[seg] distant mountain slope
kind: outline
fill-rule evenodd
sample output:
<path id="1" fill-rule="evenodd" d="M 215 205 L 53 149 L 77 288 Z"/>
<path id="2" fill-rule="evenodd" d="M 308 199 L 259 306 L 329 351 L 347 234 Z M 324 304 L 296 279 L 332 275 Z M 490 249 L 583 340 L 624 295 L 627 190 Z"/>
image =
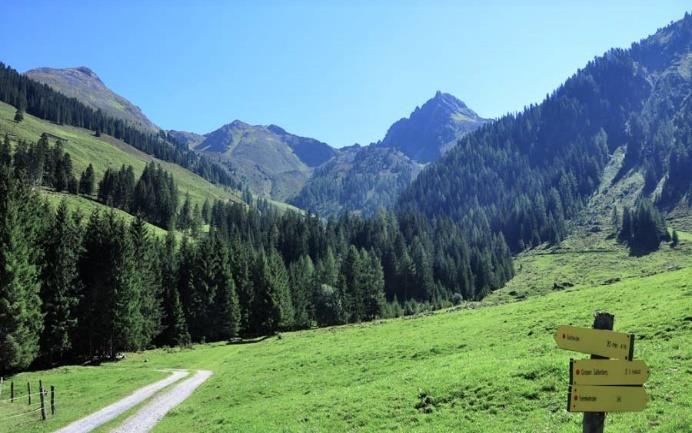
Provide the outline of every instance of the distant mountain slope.
<path id="1" fill-rule="evenodd" d="M 43 67 L 26 71 L 25 75 L 32 79 L 48 85 L 64 95 L 78 99 L 82 103 L 95 110 L 99 109 L 109 116 L 129 122 L 131 125 L 150 132 L 158 132 L 159 128 L 145 116 L 141 109 L 133 104 L 125 98 L 111 91 L 91 69 L 83 66 L 81 67 L 60 69 Z"/>
<path id="2" fill-rule="evenodd" d="M 334 157 L 338 152 L 326 144 L 314 139 L 297 136 L 289 133 L 277 126 L 255 126 L 236 120 L 202 137 L 174 131 L 170 132 L 196 151 L 217 159 L 227 165 L 254 193 L 269 196 L 275 199 L 283 200 L 293 197 L 300 191 L 315 167 Z"/>
<path id="3" fill-rule="evenodd" d="M 399 192 L 409 185 L 422 169 L 422 165 L 413 161 L 396 149 L 368 147 L 352 147 L 341 150 L 340 154 L 316 170 L 300 193 L 292 202 L 296 206 L 324 216 L 335 215 L 345 211 L 371 215 L 380 208 L 390 208 L 396 202 Z"/>
<path id="4" fill-rule="evenodd" d="M 601 184 L 605 167 L 617 167 L 617 172 L 605 188 L 620 190 L 602 210 L 607 211 L 624 194 L 649 195 L 662 206 L 670 207 L 692 196 L 690 186 L 692 179 L 692 146 L 690 116 L 692 85 L 692 17 L 687 13 L 683 19 L 670 25 L 627 50 L 615 49 L 596 59 L 575 74 L 539 105 L 533 105 L 517 115 L 508 115 L 465 137 L 441 159 L 424 170 L 407 190 L 402 193 L 398 205 L 401 212 L 420 212 L 430 217 L 450 217 L 463 224 L 486 220 L 492 230 L 501 230 L 511 248 L 516 251 L 547 241 L 554 242 L 564 237 L 567 227 L 565 221 L 576 216 Z M 620 163 L 611 164 L 611 160 L 625 152 Z M 636 178 L 641 179 L 639 183 L 623 184 Z"/>
<path id="5" fill-rule="evenodd" d="M 365 147 L 357 146 L 341 149 L 342 153 L 316 170 L 299 194 L 292 200 L 293 204 L 325 216 L 338 214 L 342 211 L 371 214 L 379 208 L 391 208 L 402 191 L 416 178 L 425 163 L 435 160 L 452 147 L 460 137 L 488 122 L 452 95 L 438 91 L 434 97 L 415 109 L 409 118 L 399 120 L 390 127 L 383 140 Z"/>
<path id="6" fill-rule="evenodd" d="M 391 126 L 382 140 L 375 145 L 379 147 L 384 147 L 397 149 L 415 161 L 425 163 L 436 160 L 457 142 L 455 141 L 465 134 L 474 130 L 490 120 L 482 118 L 453 95 L 438 91 L 435 96 L 420 107 L 416 107 L 409 117 L 401 119 Z"/>

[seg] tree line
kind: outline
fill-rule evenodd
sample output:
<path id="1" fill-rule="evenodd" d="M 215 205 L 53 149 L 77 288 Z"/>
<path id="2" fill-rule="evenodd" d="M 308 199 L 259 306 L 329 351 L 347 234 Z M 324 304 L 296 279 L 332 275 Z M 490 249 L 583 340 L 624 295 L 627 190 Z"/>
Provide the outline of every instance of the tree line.
<path id="1" fill-rule="evenodd" d="M 196 225 L 208 225 L 208 231 L 199 230 L 195 236 L 179 235 L 171 229 L 165 238 L 151 234 L 141 217 L 128 224 L 112 212 L 95 212 L 89 215 L 70 212 L 64 202 L 55 211 L 37 194 L 32 166 L 17 165 L 16 157 L 2 150 L 0 168 L 0 372 L 11 372 L 31 366 L 111 357 L 121 351 L 270 334 L 277 331 L 364 321 L 450 305 L 453 299 L 479 299 L 513 275 L 510 253 L 501 235 L 483 231 L 466 238 L 450 220 L 428 221 L 420 215 L 397 215 L 383 211 L 368 219 L 346 215 L 324 221 L 314 215 L 280 211 L 262 200 L 253 206 L 217 201 L 183 213 L 202 219 Z M 135 184 L 130 204 L 153 199 L 144 192 L 155 187 L 175 189 L 168 174 L 156 165 L 149 165 L 136 183 L 127 168 L 110 174 Z M 57 146 L 47 152 L 64 161 Z M 178 222 L 183 209 L 190 206 L 188 197 L 178 211 Z M 113 192 L 113 204 L 124 197 Z"/>
<path id="2" fill-rule="evenodd" d="M 45 120 L 92 130 L 97 136 L 104 133 L 120 139 L 136 148 L 161 160 L 176 163 L 210 181 L 237 189 L 241 189 L 241 183 L 236 179 L 223 167 L 204 156 L 199 155 L 176 142 L 163 131 L 158 134 L 145 132 L 120 119 L 113 118 L 99 110 L 95 110 L 83 104 L 75 98 L 68 97 L 54 90 L 49 86 L 35 81 L 0 62 L 0 100 L 17 108 L 16 121 L 22 121 L 24 112 Z"/>

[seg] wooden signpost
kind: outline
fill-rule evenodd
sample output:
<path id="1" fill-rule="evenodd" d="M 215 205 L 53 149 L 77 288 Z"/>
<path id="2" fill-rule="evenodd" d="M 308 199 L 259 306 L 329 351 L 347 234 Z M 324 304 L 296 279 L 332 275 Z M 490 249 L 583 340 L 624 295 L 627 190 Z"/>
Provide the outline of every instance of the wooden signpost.
<path id="1" fill-rule="evenodd" d="M 583 360 L 570 360 L 570 385 L 643 385 L 648 378 L 649 372 L 647 365 L 642 361 L 627 361 L 599 359 L 587 359 Z"/>
<path id="2" fill-rule="evenodd" d="M 611 358 L 617 359 L 632 360 L 634 343 L 634 335 L 610 331 L 561 325 L 554 334 L 554 338 L 558 346 L 563 349 Z"/>
<path id="3" fill-rule="evenodd" d="M 583 433 L 603 433 L 606 412 L 640 411 L 645 409 L 647 402 L 647 396 L 643 386 L 649 376 L 649 369 L 643 361 L 634 361 L 634 334 L 612 332 L 614 317 L 607 313 L 597 313 L 593 328 L 581 328 L 565 325 L 559 326 L 553 336 L 559 348 L 593 355 L 590 359 L 570 360 L 567 408 L 568 412 L 584 412 Z"/>
<path id="4" fill-rule="evenodd" d="M 571 386 L 569 389 L 569 411 L 574 412 L 616 412 L 641 411 L 646 407 L 647 397 L 643 387 L 639 386 Z"/>

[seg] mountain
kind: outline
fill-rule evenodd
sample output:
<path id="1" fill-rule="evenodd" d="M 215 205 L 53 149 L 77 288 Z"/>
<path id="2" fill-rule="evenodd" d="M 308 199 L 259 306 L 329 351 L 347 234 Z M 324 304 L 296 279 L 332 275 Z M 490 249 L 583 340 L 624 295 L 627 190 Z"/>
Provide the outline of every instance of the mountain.
<path id="1" fill-rule="evenodd" d="M 420 107 L 416 107 L 409 117 L 400 119 L 391 126 L 382 140 L 375 145 L 379 147 L 384 147 L 397 149 L 417 162 L 426 163 L 436 160 L 456 143 L 457 139 L 490 121 L 481 117 L 453 95 L 437 91 L 435 96 Z"/>
<path id="2" fill-rule="evenodd" d="M 682 20 L 673 23 L 628 49 L 614 49 L 588 63 L 538 105 L 532 105 L 519 114 L 508 115 L 462 138 L 457 146 L 423 171 L 399 199 L 398 207 L 401 212 L 418 212 L 431 218 L 446 217 L 465 225 L 481 222 L 491 230 L 501 230 L 510 248 L 517 251 L 546 242 L 556 242 L 564 237 L 568 227 L 566 221 L 576 219 L 580 214 L 592 212 L 591 230 L 599 230 L 604 218 L 610 218 L 615 206 L 630 205 L 641 196 L 653 200 L 664 210 L 687 207 L 692 196 L 692 146 L 690 114 L 692 109 L 692 16 L 687 13 Z"/>
<path id="3" fill-rule="evenodd" d="M 365 147 L 355 146 L 340 149 L 341 153 L 315 171 L 298 195 L 290 201 L 297 206 L 325 216 L 338 214 L 344 211 L 372 215 L 378 208 L 392 208 L 400 194 L 420 173 L 425 163 L 435 160 L 456 144 L 459 138 L 488 122 L 452 95 L 438 91 L 435 96 L 413 111 L 410 117 L 399 120 L 390 127 L 382 140 Z"/>
<path id="4" fill-rule="evenodd" d="M 176 131 L 168 132 L 196 151 L 221 161 L 233 172 L 256 194 L 266 195 L 279 200 L 285 200 L 294 196 L 299 192 L 315 168 L 335 156 L 338 152 L 325 143 L 312 139 L 291 134 L 276 125 L 262 126 L 251 125 L 236 120 L 202 136 Z"/>
<path id="5" fill-rule="evenodd" d="M 395 203 L 399 193 L 413 181 L 421 170 L 423 165 L 413 161 L 398 150 L 371 146 L 362 147 L 355 146 L 341 149 L 339 154 L 317 169 L 296 198 L 291 201 L 296 206 L 324 216 L 336 215 L 344 211 L 372 215 L 380 208 L 391 208 Z"/>
<path id="6" fill-rule="evenodd" d="M 123 97 L 110 90 L 92 70 L 87 67 L 82 67 L 60 69 L 43 67 L 29 70 L 23 74 L 34 80 L 48 85 L 55 90 L 69 97 L 74 97 L 87 106 L 95 110 L 99 109 L 109 116 L 126 121 L 132 125 L 148 132 L 158 132 L 159 128 L 145 116 L 141 109 Z"/>

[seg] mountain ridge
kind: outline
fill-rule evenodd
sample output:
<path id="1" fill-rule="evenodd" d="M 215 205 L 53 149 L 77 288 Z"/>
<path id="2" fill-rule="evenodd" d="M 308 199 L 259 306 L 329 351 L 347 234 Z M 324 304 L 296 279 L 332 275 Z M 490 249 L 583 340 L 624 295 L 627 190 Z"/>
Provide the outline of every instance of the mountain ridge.
<path id="1" fill-rule="evenodd" d="M 97 74 L 87 66 L 66 68 L 59 68 L 43 67 L 31 69 L 23 73 L 28 77 L 47 85 L 69 97 L 73 97 L 93 109 L 102 111 L 111 116 L 125 121 L 148 132 L 158 132 L 159 128 L 143 113 L 141 109 L 124 97 L 116 93 L 106 86 Z"/>

